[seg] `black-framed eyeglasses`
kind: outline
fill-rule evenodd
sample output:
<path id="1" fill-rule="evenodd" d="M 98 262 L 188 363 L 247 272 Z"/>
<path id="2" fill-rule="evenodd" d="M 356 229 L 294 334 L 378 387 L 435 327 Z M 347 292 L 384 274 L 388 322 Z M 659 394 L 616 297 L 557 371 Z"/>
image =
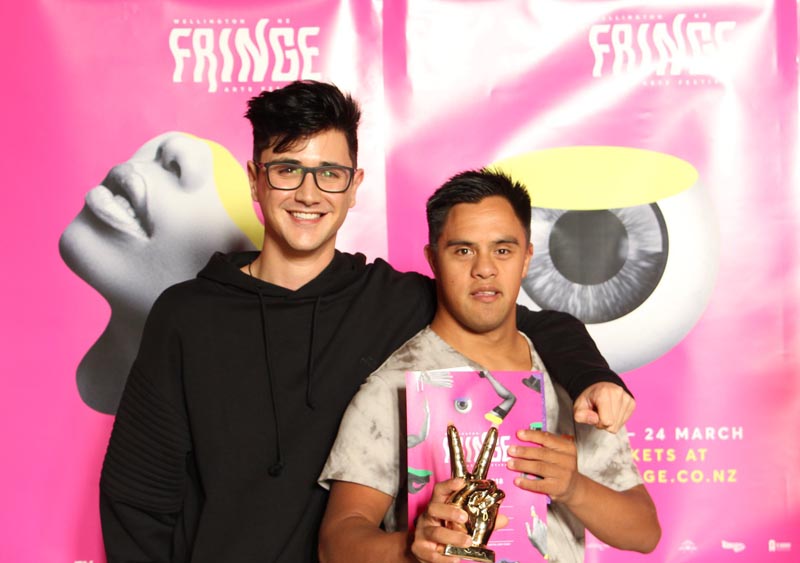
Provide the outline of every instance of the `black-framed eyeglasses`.
<path id="1" fill-rule="evenodd" d="M 309 172 L 314 178 L 317 187 L 322 191 L 330 193 L 340 193 L 348 190 L 355 172 L 355 168 L 339 165 L 326 165 L 314 167 L 306 167 L 294 162 L 260 162 L 254 164 L 265 172 L 268 184 L 272 189 L 291 191 L 299 188 Z"/>

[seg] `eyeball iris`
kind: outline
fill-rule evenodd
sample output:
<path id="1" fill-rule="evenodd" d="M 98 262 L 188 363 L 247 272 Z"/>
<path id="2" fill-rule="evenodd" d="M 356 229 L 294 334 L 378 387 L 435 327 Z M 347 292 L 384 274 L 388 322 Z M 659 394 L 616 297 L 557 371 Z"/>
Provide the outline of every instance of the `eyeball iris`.
<path id="1" fill-rule="evenodd" d="M 459 398 L 454 401 L 454 407 L 457 412 L 462 414 L 466 414 L 470 411 L 472 407 L 472 403 L 471 399 L 467 398 Z"/>

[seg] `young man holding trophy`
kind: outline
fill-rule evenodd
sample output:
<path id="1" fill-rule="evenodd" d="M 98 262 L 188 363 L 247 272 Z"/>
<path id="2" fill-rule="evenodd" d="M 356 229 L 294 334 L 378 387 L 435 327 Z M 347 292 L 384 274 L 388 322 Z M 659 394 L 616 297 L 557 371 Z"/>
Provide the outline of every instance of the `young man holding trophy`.
<path id="1" fill-rule="evenodd" d="M 534 249 L 530 242 L 531 203 L 526 189 L 501 173 L 482 171 L 457 174 L 434 193 L 427 203 L 429 242 L 424 251 L 436 278 L 438 304 L 433 322 L 398 349 L 363 385 L 346 412 L 320 482 L 332 489 L 320 536 L 320 558 L 325 563 L 370 561 L 451 563 L 474 549 L 486 552 L 483 545 L 475 546 L 469 531 L 478 529 L 487 542 L 502 495 L 487 482 L 485 463 L 477 462 L 473 473 L 466 472 L 458 454 L 457 435 L 449 437 L 454 478 L 436 483 L 427 509 L 416 519 L 415 531 L 404 531 L 406 425 L 402 415 L 406 373 L 419 370 L 443 370 L 466 365 L 476 370 L 509 371 L 539 370 L 543 375 L 548 432 L 516 428 L 517 444 L 508 448 L 507 468 L 519 475 L 503 485 L 508 496 L 510 486 L 553 499 L 547 510 L 547 551 L 550 561 L 583 561 L 584 528 L 613 547 L 650 553 L 660 540 L 660 528 L 653 503 L 634 464 L 625 430 L 615 435 L 572 420 L 569 398 L 561 387 L 554 386 L 532 342 L 517 329 L 515 301 Z M 531 546 L 531 560 L 540 557 Z M 484 447 L 479 457 L 491 456 Z"/>

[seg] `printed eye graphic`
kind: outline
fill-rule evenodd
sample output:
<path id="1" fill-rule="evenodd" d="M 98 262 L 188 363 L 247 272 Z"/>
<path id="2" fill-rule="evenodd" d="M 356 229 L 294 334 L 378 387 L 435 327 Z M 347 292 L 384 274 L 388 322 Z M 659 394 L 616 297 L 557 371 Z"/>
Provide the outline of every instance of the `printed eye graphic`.
<path id="1" fill-rule="evenodd" d="M 471 399 L 467 398 L 457 398 L 454 402 L 454 408 L 458 413 L 465 414 L 471 411 L 472 407 L 472 403 Z"/>
<path id="2" fill-rule="evenodd" d="M 648 299 L 661 280 L 668 258 L 668 236 L 663 216 L 656 203 L 620 209 L 581 211 L 532 208 L 532 242 L 536 251 L 523 284 L 524 291 L 542 308 L 568 312 L 588 324 L 608 322 L 630 313 Z"/>
<path id="3" fill-rule="evenodd" d="M 531 230 L 534 253 L 518 301 L 533 309 L 552 309 L 567 312 L 583 321 L 612 368 L 618 371 L 630 371 L 657 359 L 681 341 L 701 316 L 715 284 L 718 257 L 718 235 L 712 206 L 692 164 L 667 154 L 622 147 L 568 147 L 538 151 L 507 159 L 495 165 L 526 185 L 533 201 Z"/>

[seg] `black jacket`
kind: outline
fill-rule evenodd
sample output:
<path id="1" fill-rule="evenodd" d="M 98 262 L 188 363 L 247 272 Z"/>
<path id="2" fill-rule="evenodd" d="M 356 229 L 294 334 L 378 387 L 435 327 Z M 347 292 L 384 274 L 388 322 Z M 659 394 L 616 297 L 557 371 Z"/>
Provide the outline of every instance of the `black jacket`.
<path id="1" fill-rule="evenodd" d="M 317 534 L 327 495 L 316 482 L 337 432 L 340 418 L 362 381 L 402 344 L 431 321 L 436 304 L 432 280 L 418 274 L 397 272 L 381 259 L 366 265 L 364 256 L 337 253 L 333 261 L 318 277 L 294 292 L 242 274 L 239 268 L 256 258 L 257 253 L 215 255 L 196 279 L 168 288 L 153 305 L 118 411 L 101 475 L 101 517 L 108 562 L 136 561 L 181 562 L 308 562 L 317 561 Z M 550 374 L 574 396 L 596 381 L 620 381 L 600 356 L 582 324 L 567 314 L 548 312 L 520 314 L 520 328 L 531 337 Z"/>

